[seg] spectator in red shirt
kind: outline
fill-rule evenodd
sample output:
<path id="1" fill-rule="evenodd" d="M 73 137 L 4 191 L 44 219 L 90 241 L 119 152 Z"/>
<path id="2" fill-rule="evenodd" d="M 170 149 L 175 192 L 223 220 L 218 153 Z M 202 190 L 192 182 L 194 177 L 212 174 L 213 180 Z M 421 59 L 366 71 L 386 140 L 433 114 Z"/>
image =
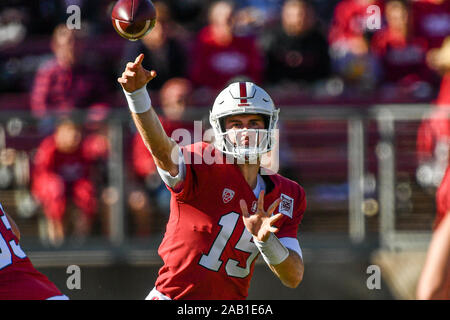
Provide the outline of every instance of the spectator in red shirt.
<path id="1" fill-rule="evenodd" d="M 328 39 L 331 47 L 339 46 L 343 50 L 346 48 L 351 48 L 354 40 L 364 36 L 367 31 L 367 23 L 366 23 L 368 16 L 367 9 L 370 5 L 377 4 L 377 1 L 373 0 L 345 0 L 339 2 L 335 8 L 329 32 Z"/>
<path id="2" fill-rule="evenodd" d="M 441 46 L 444 40 L 450 33 L 450 1 L 446 0 L 417 0 L 411 2 L 412 7 L 413 29 L 414 36 L 427 39 L 429 48 L 437 48 Z"/>
<path id="3" fill-rule="evenodd" d="M 101 157 L 105 158 L 107 151 L 107 143 L 104 138 L 91 136 L 83 137 L 80 129 L 70 120 L 63 120 L 57 127 L 55 133 L 45 138 L 38 148 L 34 160 L 32 174 L 32 192 L 41 204 L 45 215 L 48 221 L 48 236 L 51 244 L 57 246 L 63 243 L 65 236 L 64 220 L 69 204 L 73 204 L 81 214 L 77 217 L 74 228 L 77 236 L 84 237 L 89 234 L 97 208 L 96 187 L 91 178 L 92 162 Z"/>
<path id="4" fill-rule="evenodd" d="M 64 113 L 72 111 L 79 108 L 88 108 L 95 104 L 106 103 L 108 88 L 105 81 L 99 72 L 94 71 L 91 67 L 84 65 L 82 57 L 83 47 L 81 42 L 80 31 L 68 29 L 65 24 L 56 27 L 53 34 L 51 42 L 51 47 L 54 54 L 54 58 L 44 64 L 39 68 L 35 77 L 31 97 L 31 108 L 34 115 L 39 117 L 43 117 L 49 112 L 60 112 Z"/>
<path id="5" fill-rule="evenodd" d="M 425 86 L 431 94 L 431 85 L 435 84 L 436 80 L 436 76 L 428 67 L 426 61 L 426 54 L 428 49 L 428 45 L 426 39 L 414 36 L 411 31 L 410 15 L 408 5 L 403 1 L 395 0 L 385 2 L 384 13 L 387 26 L 376 33 L 372 39 L 371 44 L 372 51 L 379 60 L 383 68 L 383 74 L 380 80 L 384 86 L 397 86 L 405 88 L 408 92 L 414 88 L 420 88 L 419 84 Z M 415 95 L 422 94 L 418 91 Z"/>
<path id="6" fill-rule="evenodd" d="M 223 88 L 229 80 L 237 76 L 247 76 L 257 83 L 261 82 L 263 74 L 263 59 L 262 54 L 257 46 L 254 38 L 237 36 L 233 32 L 233 18 L 234 8 L 232 3 L 225 1 L 219 1 L 212 4 L 208 11 L 209 24 L 200 31 L 195 43 L 192 55 L 193 59 L 190 72 L 190 77 L 195 87 L 205 87 L 215 90 Z"/>
<path id="7" fill-rule="evenodd" d="M 330 55 L 334 71 L 343 78 L 346 84 L 353 89 L 361 89 L 364 91 L 373 89 L 379 74 L 377 63 L 369 49 L 369 44 L 367 38 L 367 33 L 374 30 L 368 30 L 368 20 L 369 14 L 367 10 L 369 6 L 377 3 L 377 1 L 371 0 L 343 0 L 335 8 L 328 36 L 330 48 Z M 352 96 L 356 96 L 358 92 L 357 90 L 350 90 Z"/>
<path id="8" fill-rule="evenodd" d="M 154 162 L 148 150 L 144 144 L 139 133 L 135 133 L 132 142 L 132 168 L 140 186 L 130 192 L 128 199 L 128 203 L 134 218 L 135 233 L 140 236 L 148 235 L 152 231 L 150 227 L 158 225 L 151 220 L 158 214 L 164 217 L 169 213 L 170 194 L 161 181 Z M 194 125 L 192 121 L 183 120 L 183 116 L 190 99 L 192 92 L 192 85 L 187 79 L 181 78 L 174 78 L 167 81 L 160 90 L 160 99 L 162 114 L 159 118 L 168 136 L 173 138 L 182 145 L 187 145 L 193 142 Z M 179 139 L 179 135 L 184 137 L 191 136 L 187 141 Z M 177 129 L 184 130 L 179 132 L 175 132 Z"/>

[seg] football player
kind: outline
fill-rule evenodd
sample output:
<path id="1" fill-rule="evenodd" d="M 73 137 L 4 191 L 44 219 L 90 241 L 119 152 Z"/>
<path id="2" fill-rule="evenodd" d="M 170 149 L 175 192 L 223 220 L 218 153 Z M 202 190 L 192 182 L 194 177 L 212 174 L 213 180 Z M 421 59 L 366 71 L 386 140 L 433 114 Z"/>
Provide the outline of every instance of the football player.
<path id="1" fill-rule="evenodd" d="M 7 215 L 0 203 L 0 300 L 68 300 L 68 297 L 62 294 L 56 286 L 44 275 L 36 270 L 27 256 L 21 248 L 19 244 L 20 234 L 18 227 L 9 215 Z"/>
<path id="2" fill-rule="evenodd" d="M 419 279 L 416 292 L 417 299 L 424 300 L 450 300 L 450 167 L 448 164 L 446 172 L 436 193 L 436 201 L 437 213 L 432 238 L 427 253 L 426 260 Z"/>
<path id="3" fill-rule="evenodd" d="M 274 274 L 288 287 L 296 288 L 302 280 L 304 269 L 301 250 L 297 237 L 298 227 L 306 207 L 305 191 L 296 183 L 277 174 L 260 175 L 260 158 L 274 148 L 279 109 L 275 108 L 272 99 L 263 89 L 250 82 L 233 82 L 217 96 L 209 118 L 215 134 L 214 145 L 200 142 L 181 148 L 166 135 L 153 108 L 145 85 L 156 76 L 156 72 L 147 70 L 141 65 L 144 55 L 140 54 L 134 62 L 129 62 L 118 81 L 122 86 L 135 124 L 145 144 L 153 156 L 158 172 L 171 192 L 171 211 L 164 238 L 158 251 L 164 263 L 160 270 L 154 288 L 145 299 L 243 299 L 247 297 L 256 258 L 260 254 Z"/>

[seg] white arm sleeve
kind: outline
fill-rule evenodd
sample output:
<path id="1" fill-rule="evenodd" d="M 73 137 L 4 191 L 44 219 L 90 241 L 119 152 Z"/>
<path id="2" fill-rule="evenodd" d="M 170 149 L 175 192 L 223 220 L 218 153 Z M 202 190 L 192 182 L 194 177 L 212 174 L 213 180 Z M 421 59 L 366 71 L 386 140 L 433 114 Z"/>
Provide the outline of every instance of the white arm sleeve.
<path id="1" fill-rule="evenodd" d="M 303 261 L 302 251 L 300 247 L 298 239 L 289 237 L 284 237 L 279 239 L 282 244 L 287 248 L 296 252 L 297 252 L 302 259 Z"/>
<path id="2" fill-rule="evenodd" d="M 178 176 L 173 177 L 168 171 L 162 169 L 157 166 L 157 170 L 161 178 L 166 184 L 168 187 L 173 188 L 179 184 L 180 182 L 184 181 L 185 176 L 186 172 L 186 166 L 184 160 L 183 154 L 181 150 L 181 148 L 179 148 L 179 171 L 177 175 Z"/>
<path id="3" fill-rule="evenodd" d="M 134 113 L 143 113 L 151 109 L 151 100 L 147 90 L 146 85 L 141 88 L 133 92 L 128 92 L 123 89 L 130 111 Z"/>

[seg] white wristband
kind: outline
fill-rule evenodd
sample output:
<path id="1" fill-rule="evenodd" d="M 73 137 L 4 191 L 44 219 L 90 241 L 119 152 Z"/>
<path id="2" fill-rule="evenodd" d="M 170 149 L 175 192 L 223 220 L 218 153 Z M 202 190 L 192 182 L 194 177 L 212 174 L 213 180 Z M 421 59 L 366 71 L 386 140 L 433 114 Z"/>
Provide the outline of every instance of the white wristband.
<path id="1" fill-rule="evenodd" d="M 266 242 L 258 240 L 254 238 L 254 242 L 256 246 L 260 251 L 263 258 L 268 264 L 273 265 L 277 265 L 284 261 L 289 255 L 289 251 L 288 250 L 272 232 Z"/>
<path id="2" fill-rule="evenodd" d="M 151 100 L 146 88 L 146 86 L 143 86 L 143 87 L 133 92 L 128 92 L 123 89 L 129 108 L 133 113 L 143 113 L 151 109 Z"/>

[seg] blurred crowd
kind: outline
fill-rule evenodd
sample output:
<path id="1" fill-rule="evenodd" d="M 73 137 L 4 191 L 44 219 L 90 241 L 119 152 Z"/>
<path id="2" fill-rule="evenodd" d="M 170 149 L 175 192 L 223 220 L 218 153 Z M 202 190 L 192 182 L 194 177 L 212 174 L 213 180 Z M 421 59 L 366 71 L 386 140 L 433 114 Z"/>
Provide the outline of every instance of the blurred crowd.
<path id="1" fill-rule="evenodd" d="M 168 134 L 178 128 L 193 130 L 192 123 L 182 120 L 185 109 L 191 107 L 209 107 L 217 93 L 228 83 L 237 79 L 249 79 L 267 89 L 278 104 L 296 107 L 313 103 L 320 104 L 428 102 L 443 106 L 450 104 L 450 37 L 450 0 L 264 0 L 226 1 L 176 0 L 154 1 L 158 18 L 155 28 L 142 40 L 135 42 L 127 41 L 117 35 L 111 25 L 110 14 L 115 0 L 43 0 L 39 1 L 7 0 L 0 3 L 0 111 L 15 110 L 30 111 L 37 121 L 35 133 L 30 133 L 36 140 L 37 146 L 30 157 L 31 173 L 27 180 L 31 191 L 47 219 L 47 234 L 52 244 L 59 245 L 65 238 L 64 218 L 71 207 L 78 217 L 73 224 L 73 233 L 82 236 L 90 233 L 101 207 L 108 214 L 108 206 L 114 203 L 114 195 L 107 187 L 107 177 L 98 164 L 107 158 L 110 151 L 107 128 L 102 124 L 111 110 L 124 107 L 125 101 L 116 80 L 128 61 L 133 61 L 140 52 L 145 54 L 143 66 L 156 70 L 158 75 L 148 86 L 155 106 L 161 110 L 161 121 Z M 168 193 L 161 183 L 149 154 L 136 132 L 131 128 L 126 136 L 129 166 L 126 204 L 131 213 L 131 231 L 138 235 L 149 235 L 167 215 Z M 418 142 L 421 163 L 427 163 L 442 135 L 450 136 L 448 122 L 428 121 L 421 126 Z M 81 7 L 81 30 L 69 30 L 65 23 L 70 14 L 66 10 L 71 4 Z M 1 171 L 20 156 L 3 145 L 0 131 L 1 168 L 0 182 L 5 181 Z M 82 121 L 73 121 L 72 115 L 79 110 L 86 112 Z M 104 233 L 108 226 L 100 226 Z"/>
<path id="2" fill-rule="evenodd" d="M 116 102 L 112 97 L 117 93 L 116 78 L 125 62 L 133 59 L 140 51 L 146 54 L 144 65 L 157 70 L 158 74 L 150 89 L 158 91 L 166 80 L 175 77 L 183 77 L 192 82 L 195 105 L 209 106 L 210 100 L 227 82 L 238 76 L 244 76 L 269 89 L 286 104 L 296 105 L 313 101 L 318 102 L 368 101 L 395 102 L 433 101 L 438 95 L 442 75 L 431 66 L 429 51 L 441 46 L 445 37 L 450 34 L 450 2 L 445 0 L 350 0 L 336 1 L 310 0 L 182 1 L 178 0 L 154 1 L 158 16 L 157 24 L 153 31 L 141 41 L 134 43 L 118 38 L 111 26 L 110 13 L 115 1 L 107 0 L 92 1 L 74 0 L 57 1 L 47 0 L 33 2 L 16 0 L 2 1 L 0 8 L 0 93 L 33 93 L 31 101 L 22 105 L 40 113 L 45 107 L 42 100 L 46 96 L 44 83 L 54 80 L 59 85 L 54 95 L 48 98 L 53 106 L 63 93 L 63 85 L 81 91 L 80 97 L 70 97 L 70 103 L 86 108 L 90 103 L 89 94 L 103 101 Z M 81 29 L 77 31 L 74 42 L 64 40 L 61 29 L 70 15 L 66 10 L 72 3 L 81 7 Z M 54 54 L 58 64 L 50 63 Z M 283 94 L 284 90 L 298 95 Z M 58 108 L 69 108 L 68 103 Z M 68 72 L 73 66 L 73 74 Z"/>

